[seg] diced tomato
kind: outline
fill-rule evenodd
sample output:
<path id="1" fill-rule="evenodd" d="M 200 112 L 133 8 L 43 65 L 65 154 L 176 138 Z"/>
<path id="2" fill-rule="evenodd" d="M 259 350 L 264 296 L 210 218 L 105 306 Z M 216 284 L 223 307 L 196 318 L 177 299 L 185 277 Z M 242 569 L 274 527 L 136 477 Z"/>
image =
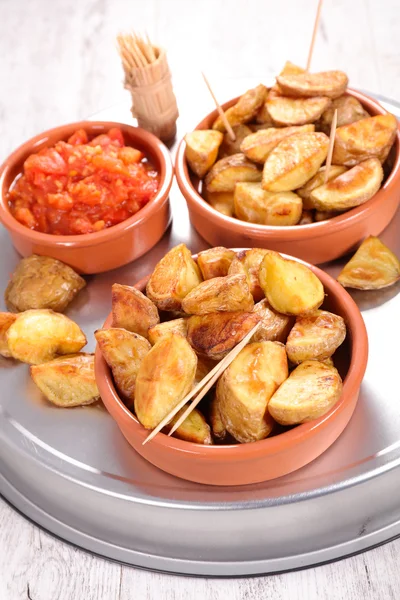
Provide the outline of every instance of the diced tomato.
<path id="1" fill-rule="evenodd" d="M 117 142 L 120 147 L 124 147 L 125 143 L 124 142 L 123 134 L 119 128 L 111 128 L 108 132 L 109 137 L 113 142 Z"/>
<path id="2" fill-rule="evenodd" d="M 87 144 L 88 142 L 88 137 L 86 131 L 83 129 L 78 129 L 68 140 L 68 144 L 74 145 L 78 145 Z"/>

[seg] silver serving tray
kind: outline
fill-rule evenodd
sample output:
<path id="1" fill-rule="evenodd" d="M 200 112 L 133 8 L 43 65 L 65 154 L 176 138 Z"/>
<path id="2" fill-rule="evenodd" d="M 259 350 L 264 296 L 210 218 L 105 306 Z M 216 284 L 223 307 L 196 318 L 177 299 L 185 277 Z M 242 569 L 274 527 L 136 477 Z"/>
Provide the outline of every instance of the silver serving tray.
<path id="1" fill-rule="evenodd" d="M 379 292 L 356 292 L 352 294 L 363 313 L 370 341 L 369 363 L 354 416 L 341 437 L 316 461 L 290 475 L 262 484 L 232 488 L 213 487 L 187 482 L 166 474 L 146 462 L 130 447 L 102 405 L 64 410 L 52 406 L 44 400 L 30 379 L 27 365 L 0 358 L 1 395 L 0 404 L 0 491 L 6 499 L 29 518 L 45 529 L 67 541 L 99 555 L 141 567 L 178 573 L 215 576 L 235 576 L 268 573 L 303 567 L 339 558 L 383 542 L 400 534 L 400 395 L 398 381 L 398 346 L 400 303 L 400 284 Z M 79 323 L 89 338 L 88 351 L 94 350 L 94 330 L 101 326 L 110 309 L 111 283 L 132 284 L 148 273 L 168 248 L 183 241 L 195 252 L 209 247 L 190 226 L 185 202 L 174 183 L 171 199 L 174 221 L 161 242 L 149 253 L 129 266 L 88 279 L 88 285 L 69 309 L 67 314 Z M 3 228 L 0 232 L 0 289 L 4 288 L 19 259 Z M 383 241 L 400 256 L 400 210 L 382 236 Z M 95 117 L 130 122 L 128 106 L 118 106 Z M 243 81 L 234 81 L 222 101 L 245 89 Z M 204 112 L 199 94 L 198 119 L 180 117 L 188 129 L 194 126 Z M 335 277 L 345 261 L 341 260 L 322 267 Z M 400 105 L 381 99 L 390 111 L 400 116 Z"/>

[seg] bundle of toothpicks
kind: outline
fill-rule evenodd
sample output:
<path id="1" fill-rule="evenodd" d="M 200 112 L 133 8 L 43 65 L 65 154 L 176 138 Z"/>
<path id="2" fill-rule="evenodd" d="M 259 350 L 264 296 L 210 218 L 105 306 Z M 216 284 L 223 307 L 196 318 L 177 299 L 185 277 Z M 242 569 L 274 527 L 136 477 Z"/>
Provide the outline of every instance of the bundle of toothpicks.
<path id="1" fill-rule="evenodd" d="M 175 96 L 173 90 L 170 71 L 165 51 L 163 48 L 154 45 L 147 36 L 142 36 L 135 33 L 117 35 L 117 41 L 125 75 L 125 87 L 130 91 L 132 98 L 132 114 L 137 120 L 139 126 L 154 134 L 165 142 L 173 139 L 176 133 L 176 121 L 179 115 Z"/>

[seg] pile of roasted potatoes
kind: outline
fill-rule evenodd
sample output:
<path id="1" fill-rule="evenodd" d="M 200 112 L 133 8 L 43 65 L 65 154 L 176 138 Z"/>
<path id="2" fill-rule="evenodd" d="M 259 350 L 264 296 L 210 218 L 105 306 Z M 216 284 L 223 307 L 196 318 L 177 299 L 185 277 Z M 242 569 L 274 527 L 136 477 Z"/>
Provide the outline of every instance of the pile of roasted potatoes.
<path id="1" fill-rule="evenodd" d="M 378 191 L 384 178 L 384 167 L 390 170 L 388 156 L 396 138 L 397 120 L 392 114 L 371 116 L 356 98 L 346 93 L 348 81 L 346 74 L 340 71 L 330 71 L 311 74 L 288 61 L 271 89 L 261 84 L 245 93 L 236 104 L 224 112 L 235 134 L 235 141 L 231 140 L 220 116 L 216 119 L 210 130 L 196 130 L 186 135 L 186 158 L 191 170 L 202 182 L 202 194 L 212 207 L 223 214 L 253 223 L 271 226 L 303 225 L 331 218 L 366 202 Z M 338 113 L 331 169 L 325 182 L 325 161 L 327 157 L 330 129 L 335 109 Z"/>

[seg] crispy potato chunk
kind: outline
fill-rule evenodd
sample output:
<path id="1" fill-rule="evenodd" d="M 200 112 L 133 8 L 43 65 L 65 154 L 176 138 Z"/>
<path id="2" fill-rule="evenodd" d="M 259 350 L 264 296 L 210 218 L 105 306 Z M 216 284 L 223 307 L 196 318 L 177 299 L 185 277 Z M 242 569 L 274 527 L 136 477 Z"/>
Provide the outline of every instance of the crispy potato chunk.
<path id="1" fill-rule="evenodd" d="M 13 358 L 29 364 L 40 364 L 51 360 L 60 355 L 65 355 L 79 352 L 87 343 L 86 337 L 77 324 L 66 316 L 47 309 L 33 309 L 20 314 L 16 320 L 9 328 L 6 334 L 7 343 L 10 354 Z"/>
<path id="2" fill-rule="evenodd" d="M 241 275 L 233 275 L 224 277 L 217 277 L 201 283 L 188 294 L 182 302 L 182 309 L 188 314 L 193 314 L 202 315 L 217 312 L 247 311 L 253 309 L 254 301 L 249 289 L 245 276 Z"/>
<path id="3" fill-rule="evenodd" d="M 338 281 L 345 287 L 366 290 L 381 289 L 392 285 L 400 279 L 400 261 L 392 251 L 375 236 L 369 236 L 361 245 L 355 254 L 345 266 L 338 277 Z"/>
<path id="4" fill-rule="evenodd" d="M 115 384 L 118 391 L 129 407 L 133 407 L 136 379 L 139 368 L 144 358 L 151 348 L 149 341 L 140 335 L 121 328 L 109 328 L 95 331 L 95 336 L 100 349 L 104 358 L 112 372 Z"/>
<path id="5" fill-rule="evenodd" d="M 5 300 L 7 308 L 13 312 L 21 312 L 32 309 L 51 309 L 58 312 L 63 312 L 79 292 L 86 284 L 85 280 L 76 273 L 72 268 L 53 258 L 45 256 L 33 255 L 21 260 L 8 283 L 5 293 Z"/>
<path id="6" fill-rule="evenodd" d="M 199 410 L 195 408 L 186 418 L 183 422 L 172 435 L 173 437 L 193 443 L 208 445 L 213 444 L 210 427 L 206 421 L 205 418 Z M 181 416 L 188 407 L 184 406 L 164 429 L 168 432 Z"/>
<path id="7" fill-rule="evenodd" d="M 94 402 L 100 399 L 100 395 L 96 383 L 94 369 L 94 354 L 78 353 L 52 360 L 43 364 L 31 366 L 30 371 L 33 380 L 40 390 L 49 401 L 57 406 L 67 408 L 92 404 Z"/>
<path id="8" fill-rule="evenodd" d="M 208 374 L 215 366 L 218 362 L 203 356 L 198 356 L 197 368 L 195 378 L 193 384 L 193 388 L 205 378 Z"/>
<path id="9" fill-rule="evenodd" d="M 218 440 L 224 440 L 228 433 L 222 420 L 221 414 L 219 406 L 219 401 L 215 393 L 210 403 L 209 412 L 209 420 L 211 425 L 211 429 L 214 437 Z"/>
<path id="10" fill-rule="evenodd" d="M 220 360 L 230 352 L 246 335 L 256 324 L 259 320 L 259 315 L 249 312 L 222 312 L 198 316 L 193 316 L 188 319 L 188 340 L 190 344 L 198 354 L 205 356 L 214 360 Z"/>
<path id="11" fill-rule="evenodd" d="M 144 358 L 141 364 L 136 378 L 135 397 L 134 405 L 137 418 L 146 429 L 154 429 L 162 420 L 186 395 L 192 387 L 196 372 L 197 364 L 197 356 L 185 338 L 180 335 L 172 334 L 161 339 L 156 343 Z"/>
<path id="12" fill-rule="evenodd" d="M 284 346 L 278 343 L 269 341 L 248 344 L 232 362 L 218 381 L 216 395 L 218 400 L 221 418 L 228 432 L 237 440 L 242 443 L 252 442 L 263 439 L 271 433 L 274 423 L 268 412 L 267 407 L 269 400 L 276 390 L 285 380 L 288 376 L 288 367 L 286 354 Z"/>
<path id="13" fill-rule="evenodd" d="M 236 255 L 234 251 L 223 247 L 215 247 L 199 253 L 197 262 L 204 280 L 211 279 L 217 277 L 223 277 L 227 275 L 231 264 Z"/>
<path id="14" fill-rule="evenodd" d="M 310 179 L 307 183 L 295 192 L 303 199 L 303 207 L 307 210 L 314 208 L 313 204 L 310 200 L 311 192 L 318 187 L 324 184 L 325 172 L 326 167 L 322 166 L 318 171 L 314 177 Z M 331 165 L 328 175 L 328 182 L 342 174 L 347 171 L 347 168 L 343 166 Z"/>
<path id="15" fill-rule="evenodd" d="M 280 71 L 280 76 L 291 75 L 298 75 L 304 73 L 305 73 L 305 69 L 295 64 L 290 61 L 286 61 L 286 62 L 281 72 Z"/>
<path id="16" fill-rule="evenodd" d="M 286 344 L 286 350 L 288 357 L 292 363 L 298 364 L 308 360 L 323 360 L 332 356 L 337 349 L 343 342 L 346 336 L 346 327 L 343 318 L 338 315 L 322 310 L 317 310 L 314 313 L 297 317 L 296 322 L 289 334 Z"/>
<path id="17" fill-rule="evenodd" d="M 307 210 L 303 209 L 302 212 L 300 220 L 297 225 L 306 225 L 310 224 L 314 222 L 314 218 L 313 211 L 311 210 Z"/>
<path id="18" fill-rule="evenodd" d="M 14 323 L 17 318 L 17 315 L 10 313 L 4 312 L 0 312 L 0 355 L 7 358 L 12 357 L 8 347 L 7 332 L 10 326 Z"/>
<path id="19" fill-rule="evenodd" d="M 254 306 L 253 312 L 257 314 L 261 319 L 261 324 L 251 340 L 252 342 L 271 341 L 278 341 L 282 343 L 286 343 L 287 338 L 294 323 L 294 317 L 282 314 L 274 310 L 269 304 L 267 299 L 263 299 Z"/>
<path id="20" fill-rule="evenodd" d="M 261 181 L 262 174 L 256 165 L 248 160 L 243 154 L 239 153 L 224 158 L 218 161 L 212 168 L 207 175 L 205 181 L 207 192 L 233 192 L 235 188 L 235 183 L 242 181 Z"/>
<path id="21" fill-rule="evenodd" d="M 369 158 L 376 157 L 383 163 L 387 157 L 396 137 L 397 129 L 398 125 L 396 117 L 389 113 L 384 115 L 379 115 L 359 120 L 356 122 L 340 127 L 336 128 L 335 140 L 332 158 L 332 163 L 340 165 L 353 166 Z"/>
<path id="22" fill-rule="evenodd" d="M 290 315 L 300 315 L 314 310 L 320 306 L 324 299 L 324 289 L 322 283 L 318 278 L 309 268 L 302 264 L 285 258 L 274 252 L 270 252 L 264 258 L 260 268 L 260 283 L 271 306 L 279 313 Z"/>
<path id="23" fill-rule="evenodd" d="M 161 323 L 160 323 L 152 327 L 148 330 L 148 338 L 151 344 L 153 345 L 162 338 L 168 335 L 175 334 L 180 335 L 185 338 L 187 337 L 187 318 L 179 318 Z"/>
<path id="24" fill-rule="evenodd" d="M 236 183 L 234 197 L 234 210 L 236 217 L 244 221 L 271 226 L 281 226 L 296 225 L 301 218 L 303 203 L 300 197 L 295 192 L 269 192 L 263 189 L 261 183 L 246 183 Z"/>
<path id="25" fill-rule="evenodd" d="M 233 128 L 233 131 L 235 135 L 235 139 L 236 140 L 232 141 L 228 133 L 224 134 L 223 140 L 219 150 L 219 157 L 222 158 L 239 153 L 240 153 L 240 146 L 245 137 L 246 137 L 252 133 L 252 130 L 248 126 L 243 124 L 244 125 L 239 125 Z"/>
<path id="26" fill-rule="evenodd" d="M 296 133 L 301 133 L 314 132 L 316 127 L 312 124 L 307 125 L 277 128 L 272 127 L 252 133 L 245 138 L 241 144 L 240 151 L 248 158 L 254 162 L 264 164 L 268 156 L 271 152 L 283 139 L 287 138 Z"/>
<path id="27" fill-rule="evenodd" d="M 233 216 L 234 200 L 234 196 L 233 192 L 208 192 L 204 187 L 204 196 L 208 203 L 216 210 L 222 214 L 232 217 Z"/>
<path id="28" fill-rule="evenodd" d="M 223 134 L 218 131 L 208 130 L 196 130 L 185 135 L 186 148 L 185 153 L 187 161 L 191 169 L 199 178 L 203 178 L 215 162 L 218 154 L 219 148 L 223 140 Z"/>
<path id="29" fill-rule="evenodd" d="M 245 92 L 236 104 L 225 111 L 226 118 L 231 126 L 232 127 L 249 122 L 257 114 L 258 110 L 265 101 L 268 89 L 263 85 L 261 84 L 256 87 Z M 225 133 L 226 129 L 220 116 L 219 115 L 212 127 L 213 129 Z"/>
<path id="30" fill-rule="evenodd" d="M 270 127 L 275 127 L 275 124 L 268 110 L 267 102 L 263 102 L 265 103 L 259 109 L 255 118 L 257 125 L 253 124 L 249 125 L 253 132 L 260 130 L 266 129 Z"/>
<path id="31" fill-rule="evenodd" d="M 264 166 L 262 178 L 262 185 L 263 189 L 273 192 L 288 191 L 294 190 L 302 186 L 314 176 L 327 156 L 329 143 L 329 139 L 325 134 L 317 132 L 303 133 L 293 135 L 281 141 L 268 156 Z"/>
<path id="32" fill-rule="evenodd" d="M 270 251 L 266 249 L 258 248 L 251 248 L 251 249 L 238 252 L 235 260 L 233 261 L 229 271 L 229 275 L 234 274 L 245 274 L 246 276 L 250 291 L 253 297 L 256 303 L 264 297 L 264 293 L 261 287 L 259 279 L 259 271 L 261 263 L 265 255 Z"/>
<path id="33" fill-rule="evenodd" d="M 331 104 L 331 100 L 327 97 L 297 98 L 283 96 L 279 91 L 272 89 L 267 98 L 266 107 L 275 125 L 288 126 L 302 125 L 312 123 L 318 120 Z"/>
<path id="34" fill-rule="evenodd" d="M 342 392 L 342 382 L 338 371 L 333 367 L 318 361 L 305 361 L 295 368 L 287 379 L 274 394 L 268 404 L 268 411 L 275 420 L 282 425 L 294 425 L 314 420 L 326 414 L 338 401 Z"/>
<path id="35" fill-rule="evenodd" d="M 376 158 L 371 158 L 360 163 L 327 183 L 316 188 L 311 193 L 307 203 L 320 211 L 343 211 L 361 205 L 374 196 L 381 186 L 384 174 L 380 161 Z"/>
<path id="36" fill-rule="evenodd" d="M 160 320 L 157 308 L 154 303 L 135 287 L 128 286 L 115 283 L 112 287 L 112 304 L 113 328 L 123 328 L 127 330 L 138 334 L 146 338 L 148 337 L 148 329 L 158 324 Z"/>
<path id="37" fill-rule="evenodd" d="M 288 96 L 301 97 L 321 97 L 336 98 L 342 95 L 346 90 L 348 83 L 348 77 L 343 71 L 327 71 L 325 72 L 278 75 L 277 81 L 282 92 Z"/>
<path id="38" fill-rule="evenodd" d="M 330 130 L 335 110 L 337 109 L 337 127 L 347 125 L 370 116 L 359 101 L 355 97 L 348 95 L 343 95 L 333 100 L 331 105 L 322 115 L 319 124 L 319 128 L 328 135 L 330 135 Z"/>
<path id="39" fill-rule="evenodd" d="M 169 251 L 157 264 L 146 286 L 146 294 L 160 310 L 173 311 L 178 311 L 181 309 L 182 299 L 201 282 L 201 275 L 198 267 L 185 244 L 180 244 Z"/>

